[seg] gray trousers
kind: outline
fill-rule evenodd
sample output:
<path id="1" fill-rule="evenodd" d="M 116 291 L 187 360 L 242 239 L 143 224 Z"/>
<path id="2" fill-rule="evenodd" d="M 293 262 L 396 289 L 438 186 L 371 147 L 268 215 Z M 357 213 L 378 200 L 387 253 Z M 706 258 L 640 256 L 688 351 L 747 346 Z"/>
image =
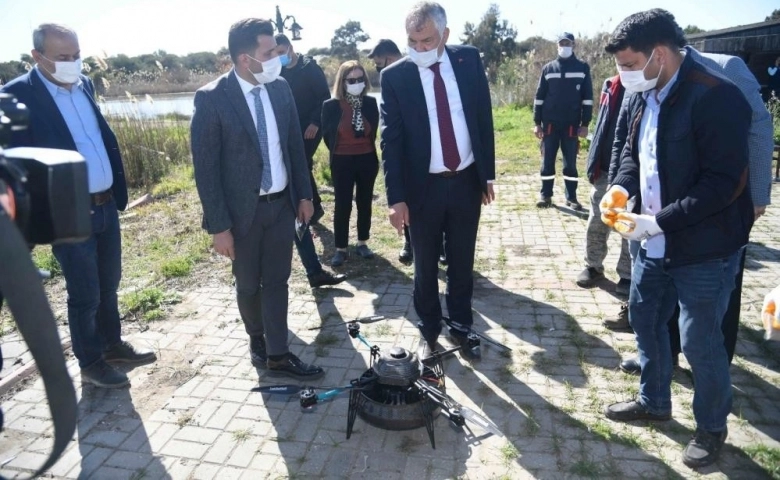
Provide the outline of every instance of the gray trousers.
<path id="1" fill-rule="evenodd" d="M 600 177 L 592 187 L 590 197 L 591 207 L 586 229 L 585 246 L 585 263 L 587 267 L 595 268 L 602 273 L 604 269 L 603 262 L 608 252 L 607 241 L 612 229 L 602 222 L 599 204 L 606 192 L 608 186 L 606 177 Z M 620 279 L 631 280 L 631 260 L 627 240 L 621 239 L 621 250 L 616 269 Z"/>
<path id="2" fill-rule="evenodd" d="M 288 327 L 287 323 L 288 307 L 288 281 L 291 271 L 291 266 L 295 216 L 287 194 L 275 201 L 269 202 L 259 199 L 252 225 L 246 235 L 234 239 L 235 259 L 231 267 L 236 280 L 237 300 L 239 311 L 247 333 L 251 336 L 265 336 L 268 355 L 282 355 L 288 352 Z"/>

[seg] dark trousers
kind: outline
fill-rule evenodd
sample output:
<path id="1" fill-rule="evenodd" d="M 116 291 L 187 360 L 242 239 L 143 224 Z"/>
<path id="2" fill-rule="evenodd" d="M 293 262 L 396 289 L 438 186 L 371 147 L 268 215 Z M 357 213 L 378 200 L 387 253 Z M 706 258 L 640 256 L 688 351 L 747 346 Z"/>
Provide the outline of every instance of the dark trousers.
<path id="1" fill-rule="evenodd" d="M 335 248 L 346 249 L 348 245 L 349 231 L 349 221 L 352 209 L 353 193 L 357 210 L 357 229 L 359 242 L 369 240 L 370 233 L 374 184 L 379 168 L 377 155 L 375 151 L 370 153 L 358 155 L 332 155 L 331 170 L 334 189 L 335 204 L 334 209 L 334 228 Z"/>
<path id="2" fill-rule="evenodd" d="M 574 125 L 556 125 L 550 123 L 543 124 L 544 134 L 541 144 L 542 161 L 541 176 L 542 184 L 541 193 L 542 197 L 552 197 L 555 174 L 555 163 L 559 147 L 562 153 L 564 166 L 563 171 L 567 200 L 576 200 L 576 192 L 578 183 L 577 158 L 579 147 L 578 127 Z"/>
<path id="3" fill-rule="evenodd" d="M 738 269 L 735 278 L 735 287 L 732 291 L 730 297 L 728 307 L 721 323 L 721 329 L 724 339 L 724 344 L 728 357 L 729 364 L 732 362 L 735 351 L 737 340 L 741 307 L 741 300 L 743 273 L 746 255 L 746 248 L 743 248 L 740 256 Z M 679 305 L 669 321 L 669 330 L 673 357 L 677 355 L 682 351 L 681 347 L 679 327 L 678 323 L 679 313 Z"/>
<path id="4" fill-rule="evenodd" d="M 410 229 L 414 260 L 414 290 L 413 295 L 415 310 L 421 321 L 421 334 L 428 342 L 435 342 L 441 330 L 442 309 L 439 298 L 438 277 L 438 259 L 442 243 L 442 231 L 446 238 L 446 253 L 448 260 L 446 275 L 446 303 L 450 319 L 465 331 L 469 330 L 473 322 L 471 306 L 473 291 L 473 269 L 475 249 L 481 206 L 482 193 L 476 170 L 473 166 L 455 176 L 445 177 L 430 174 L 424 195 L 419 204 L 410 208 Z"/>
<path id="5" fill-rule="evenodd" d="M 319 258 L 317 254 L 311 233 L 308 227 L 303 234 L 301 239 L 299 241 L 297 234 L 293 233 L 293 239 L 300 258 L 308 277 L 318 274 L 323 271 Z"/>
<path id="6" fill-rule="evenodd" d="M 121 277 L 121 238 L 117 208 L 113 199 L 103 205 L 91 207 L 91 217 L 92 235 L 84 242 L 56 245 L 51 248 L 60 265 L 66 282 L 68 311 L 68 321 L 73 351 L 82 370 L 102 359 L 103 350 L 121 341 L 121 327 L 118 309 L 117 291 Z"/>
<path id="7" fill-rule="evenodd" d="M 321 199 L 313 173 L 313 157 L 321 141 L 322 137 L 320 129 L 314 139 L 309 139 L 311 140 L 304 139 L 304 148 L 310 174 L 310 181 L 312 186 L 313 198 L 313 204 L 316 210 L 321 208 Z M 309 125 L 301 128 L 303 132 Z"/>
<path id="8" fill-rule="evenodd" d="M 236 281 L 237 303 L 247 333 L 251 336 L 265 336 L 268 355 L 282 355 L 288 352 L 287 344 L 288 332 L 287 322 L 288 302 L 288 284 L 291 268 L 295 216 L 288 197 L 285 195 L 270 203 L 259 198 L 252 225 L 245 236 L 234 238 L 235 259 L 232 265 Z"/>

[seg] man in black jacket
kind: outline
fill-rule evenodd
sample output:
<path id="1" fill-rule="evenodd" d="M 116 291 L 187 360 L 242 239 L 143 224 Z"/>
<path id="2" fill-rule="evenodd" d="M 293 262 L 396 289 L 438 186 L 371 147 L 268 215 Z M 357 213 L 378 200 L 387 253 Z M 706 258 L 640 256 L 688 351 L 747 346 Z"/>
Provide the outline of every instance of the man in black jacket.
<path id="1" fill-rule="evenodd" d="M 288 81 L 293 94 L 304 139 L 305 154 L 307 159 L 310 173 L 313 169 L 313 157 L 322 139 L 320 128 L 322 103 L 330 98 L 330 93 L 327 80 L 323 71 L 312 57 L 301 55 L 296 53 L 289 39 L 283 34 L 276 34 L 275 38 L 278 46 L 287 51 L 280 56 L 283 66 L 281 77 Z M 313 173 L 310 177 L 314 196 L 313 200 L 315 212 L 311 222 L 317 222 L 324 213 L 321 204 L 321 200 Z"/>
<path id="2" fill-rule="evenodd" d="M 574 36 L 570 33 L 565 33 L 558 39 L 558 58 L 543 66 L 534 102 L 534 133 L 542 142 L 541 194 L 537 207 L 542 208 L 551 207 L 555 172 L 555 161 L 559 147 L 563 156 L 564 166 L 563 173 L 566 190 L 566 205 L 576 210 L 582 208 L 576 197 L 578 178 L 576 160 L 579 147 L 579 137 L 586 137 L 592 116 L 593 101 L 592 82 L 588 64 L 576 58 L 573 52 L 574 44 Z"/>
<path id="3" fill-rule="evenodd" d="M 606 417 L 618 421 L 646 420 L 663 421 L 671 419 L 671 349 L 667 323 L 677 303 L 681 311 L 679 319 L 682 349 L 691 366 L 695 385 L 693 411 L 698 429 L 683 453 L 683 463 L 695 469 L 715 462 L 727 435 L 726 421 L 733 402 L 727 355 L 720 326 L 734 286 L 740 248 L 746 244 L 754 216 L 748 181 L 748 135 L 752 110 L 737 86 L 679 50 L 681 30 L 670 13 L 657 9 L 629 16 L 618 26 L 605 50 L 614 55 L 624 88 L 633 93 L 628 104 L 629 132 L 616 176 L 602 203 L 602 220 L 630 240 L 642 242 L 633 265 L 628 317 L 636 335 L 642 370 L 638 397 L 605 407 Z M 626 210 L 629 197 L 638 197 L 633 213 Z"/>
<path id="4" fill-rule="evenodd" d="M 611 230 L 600 219 L 599 205 L 608 187 L 608 175 L 618 116 L 624 96 L 625 90 L 620 82 L 619 75 L 605 80 L 601 93 L 599 111 L 594 134 L 588 155 L 587 174 L 589 182 L 593 185 L 591 192 L 591 207 L 586 230 L 584 259 L 586 267 L 577 278 L 576 282 L 579 287 L 590 287 L 604 277 L 603 262 L 607 253 L 607 240 Z M 621 250 L 617 266 L 617 272 L 620 278 L 616 288 L 616 293 L 627 296 L 629 292 L 631 273 L 631 264 L 627 240 L 623 239 L 621 243 Z"/>

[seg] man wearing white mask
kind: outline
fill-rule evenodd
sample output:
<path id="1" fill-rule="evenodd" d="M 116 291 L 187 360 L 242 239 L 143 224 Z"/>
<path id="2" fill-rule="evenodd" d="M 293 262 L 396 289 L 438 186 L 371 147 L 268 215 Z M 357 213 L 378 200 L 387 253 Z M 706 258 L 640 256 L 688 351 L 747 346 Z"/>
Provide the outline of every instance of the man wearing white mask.
<path id="1" fill-rule="evenodd" d="M 299 122 L 292 93 L 286 81 L 280 78 L 281 67 L 272 23 L 268 20 L 249 18 L 237 22 L 229 30 L 228 47 L 234 66 L 232 70 L 196 92 L 194 113 L 191 126 L 191 143 L 196 183 L 203 209 L 203 228 L 213 235 L 213 244 L 216 252 L 231 259 L 236 283 L 238 309 L 249 337 L 250 361 L 258 370 L 267 369 L 269 375 L 308 380 L 321 377 L 324 373 L 321 368 L 304 363 L 288 350 L 287 337 L 288 280 L 291 269 L 293 237 L 296 216 L 300 222 L 308 223 L 313 213 L 312 191 Z"/>
<path id="2" fill-rule="evenodd" d="M 128 199 L 123 165 L 116 137 L 101 114 L 94 97 L 94 87 L 88 77 L 81 74 L 82 66 L 80 47 L 76 33 L 68 27 L 55 24 L 43 24 L 34 30 L 32 56 L 37 64 L 30 72 L 8 83 L 0 91 L 15 95 L 30 111 L 29 128 L 15 134 L 11 145 L 61 149 L 78 151 L 86 160 L 91 203 L 92 236 L 82 243 L 54 245 L 52 251 L 60 264 L 65 278 L 68 296 L 68 322 L 73 350 L 80 366 L 82 381 L 106 388 L 123 387 L 129 383 L 127 375 L 110 364 L 139 364 L 152 362 L 157 358 L 152 350 L 138 350 L 121 339 L 121 327 L 117 301 L 117 291 L 121 276 L 121 241 L 118 212 L 125 209 Z"/>
<path id="3" fill-rule="evenodd" d="M 641 242 L 633 264 L 628 320 L 635 331 L 641 367 L 639 396 L 605 407 L 605 417 L 618 421 L 646 420 L 663 422 L 672 418 L 671 386 L 672 372 L 671 347 L 667 324 L 677 304 L 681 310 L 678 321 L 682 350 L 691 366 L 694 382 L 693 412 L 696 423 L 696 433 L 683 452 L 682 462 L 695 469 L 715 462 L 728 434 L 727 419 L 733 403 L 728 358 L 721 326 L 735 282 L 741 248 L 746 244 L 755 217 L 748 179 L 748 142 L 752 111 L 744 96 L 734 84 L 679 49 L 682 31 L 670 13 L 657 9 L 631 15 L 618 25 L 604 51 L 614 56 L 623 86 L 632 94 L 627 104 L 628 136 L 621 153 L 617 173 L 601 204 L 602 220 L 630 240 Z M 636 197 L 634 211 L 627 211 L 629 198 Z"/>
<path id="4" fill-rule="evenodd" d="M 542 186 L 537 208 L 551 207 L 555 175 L 555 162 L 559 148 L 563 157 L 564 167 L 563 171 L 566 205 L 576 210 L 581 210 L 582 206 L 577 199 L 578 173 L 576 164 L 579 147 L 579 139 L 587 136 L 589 124 L 592 118 L 593 102 L 593 91 L 589 65 L 575 57 L 573 51 L 575 43 L 573 33 L 563 33 L 558 40 L 558 58 L 550 62 L 543 67 L 534 101 L 534 134 L 541 140 L 542 164 L 540 175 Z M 584 283 L 592 284 L 598 278 L 593 278 Z"/>
<path id="5" fill-rule="evenodd" d="M 382 148 L 390 221 L 400 234 L 405 226 L 409 225 L 414 259 L 414 306 L 419 317 L 422 337 L 418 351 L 425 358 L 434 349 L 441 330 L 442 313 L 438 285 L 438 263 L 442 231 L 446 237 L 447 281 L 446 299 L 451 339 L 463 347 L 462 355 L 470 361 L 481 357 L 478 348 L 468 348 L 467 337 L 472 325 L 473 266 L 476 240 L 481 208 L 494 200 L 495 155 L 492 111 L 489 87 L 479 51 L 471 46 L 446 46 L 449 33 L 445 11 L 438 3 L 422 2 L 412 7 L 406 18 L 409 56 L 384 69 L 381 76 L 382 96 L 381 113 L 383 121 Z"/>

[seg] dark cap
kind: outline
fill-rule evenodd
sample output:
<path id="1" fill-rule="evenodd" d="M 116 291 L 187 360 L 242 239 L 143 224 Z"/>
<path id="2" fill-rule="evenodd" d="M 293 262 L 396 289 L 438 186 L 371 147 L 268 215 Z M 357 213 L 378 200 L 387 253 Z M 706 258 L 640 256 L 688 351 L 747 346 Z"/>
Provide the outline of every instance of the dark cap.
<path id="1" fill-rule="evenodd" d="M 400 57 L 401 53 L 396 43 L 389 39 L 380 39 L 376 46 L 374 47 L 368 55 L 368 58 L 373 58 L 378 56 L 395 55 Z"/>
<path id="2" fill-rule="evenodd" d="M 568 32 L 564 32 L 558 36 L 558 42 L 565 40 L 569 40 L 573 43 L 575 42 L 575 38 L 573 34 Z"/>

